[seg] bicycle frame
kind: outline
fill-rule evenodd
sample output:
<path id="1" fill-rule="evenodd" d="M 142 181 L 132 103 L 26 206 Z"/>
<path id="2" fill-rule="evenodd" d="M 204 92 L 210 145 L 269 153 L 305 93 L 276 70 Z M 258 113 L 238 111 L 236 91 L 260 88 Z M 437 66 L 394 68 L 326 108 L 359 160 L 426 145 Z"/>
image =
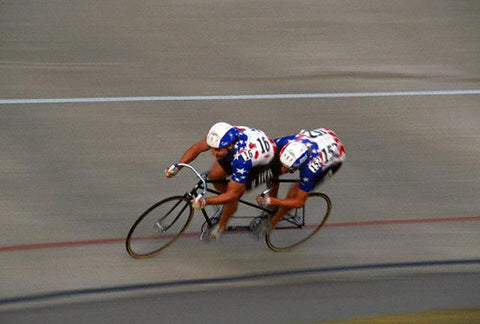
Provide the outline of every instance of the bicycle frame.
<path id="1" fill-rule="evenodd" d="M 199 179 L 197 183 L 191 191 L 187 192 L 184 196 L 189 199 L 196 198 L 198 189 L 203 191 L 199 195 L 205 196 L 207 192 L 217 195 L 223 194 L 219 191 L 208 187 L 208 184 L 215 183 L 228 183 L 230 179 L 212 180 L 205 179 L 207 172 L 201 173 L 189 164 L 182 163 L 178 163 L 178 165 L 191 169 Z M 305 223 L 305 210 L 302 206 L 301 218 L 301 223 L 292 221 L 292 218 L 297 218 L 299 209 L 295 209 L 295 213 L 292 217 L 282 220 L 288 222 L 294 226 L 291 227 L 302 227 Z M 258 205 L 241 198 L 237 201 L 242 204 L 256 209 L 257 210 L 264 212 L 268 215 L 273 213 L 273 210 Z M 248 230 L 249 226 L 228 226 L 226 231 Z M 209 227 L 212 226 L 209 215 L 204 208 L 201 211 Z M 278 179 L 273 181 L 276 183 L 294 183 L 298 180 L 292 179 Z M 248 218 L 253 219 L 255 216 L 249 217 L 241 217 L 242 218 Z M 232 215 L 232 218 L 241 218 Z"/>

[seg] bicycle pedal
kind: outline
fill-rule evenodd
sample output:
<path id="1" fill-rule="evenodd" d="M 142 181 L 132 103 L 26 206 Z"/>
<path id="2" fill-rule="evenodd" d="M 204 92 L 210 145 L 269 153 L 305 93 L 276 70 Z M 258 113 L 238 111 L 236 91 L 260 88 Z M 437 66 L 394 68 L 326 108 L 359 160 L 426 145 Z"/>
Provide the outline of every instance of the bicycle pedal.
<path id="1" fill-rule="evenodd" d="M 251 232 L 252 231 L 261 223 L 263 218 L 261 217 L 263 216 L 259 216 L 255 217 L 249 224 L 249 228 Z"/>
<path id="2" fill-rule="evenodd" d="M 205 226 L 206 224 L 205 229 L 203 225 L 199 236 L 199 240 L 204 242 L 208 242 L 212 240 L 211 239 L 210 232 L 211 228 L 209 228 L 207 223 L 204 223 Z"/>
<path id="3" fill-rule="evenodd" d="M 255 223 L 255 225 L 250 231 L 251 236 L 255 239 L 258 240 L 262 239 L 269 231 L 270 221 L 266 218 L 260 218 L 260 222 Z"/>
<path id="4" fill-rule="evenodd" d="M 200 232 L 199 240 L 203 242 L 210 242 L 211 238 L 210 239 L 209 231 L 208 233 L 202 232 L 201 234 Z"/>

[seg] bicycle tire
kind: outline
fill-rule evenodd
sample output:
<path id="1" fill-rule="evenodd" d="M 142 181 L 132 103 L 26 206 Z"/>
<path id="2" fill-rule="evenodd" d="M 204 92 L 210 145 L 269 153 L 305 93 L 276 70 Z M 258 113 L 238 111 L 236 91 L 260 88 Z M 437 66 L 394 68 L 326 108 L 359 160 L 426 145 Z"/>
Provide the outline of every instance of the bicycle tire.
<path id="1" fill-rule="evenodd" d="M 132 257 L 138 259 L 143 259 L 150 258 L 165 250 L 175 242 L 188 227 L 193 217 L 194 211 L 190 203 L 189 199 L 183 196 L 172 196 L 154 204 L 145 211 L 134 223 L 129 232 L 126 239 L 126 249 L 128 254 Z M 149 243 L 155 248 L 140 248 L 141 244 L 146 245 Z M 155 233 L 149 233 L 149 225 L 153 227 Z M 158 221 L 149 224 L 151 219 Z M 147 235 L 141 231 L 146 230 Z M 171 229 L 171 233 L 165 233 Z M 143 249 L 147 251 L 139 251 Z"/>
<path id="2" fill-rule="evenodd" d="M 306 203 L 307 206 L 309 202 L 312 203 L 312 199 L 319 198 L 323 199 L 322 208 L 324 203 L 324 209 L 323 215 L 318 218 L 318 222 L 311 224 L 305 225 L 301 227 L 293 228 L 288 228 L 284 227 L 281 220 L 270 232 L 266 234 L 265 239 L 267 246 L 272 250 L 276 252 L 285 252 L 290 251 L 295 248 L 304 243 L 316 234 L 326 222 L 330 214 L 332 206 L 331 200 L 326 194 L 322 193 L 311 193 Z M 278 234 L 280 229 L 285 229 L 293 231 L 291 232 L 298 231 L 309 228 L 313 229 L 306 236 L 299 239 L 297 239 L 294 235 L 290 242 L 284 244 L 280 244 L 283 242 L 277 242 L 277 240 L 284 241 L 290 241 L 285 238 L 284 240 L 275 238 L 273 237 Z M 309 217 L 307 214 L 304 219 L 309 219 L 314 216 Z M 318 203 L 321 201 L 317 200 L 314 202 Z"/>

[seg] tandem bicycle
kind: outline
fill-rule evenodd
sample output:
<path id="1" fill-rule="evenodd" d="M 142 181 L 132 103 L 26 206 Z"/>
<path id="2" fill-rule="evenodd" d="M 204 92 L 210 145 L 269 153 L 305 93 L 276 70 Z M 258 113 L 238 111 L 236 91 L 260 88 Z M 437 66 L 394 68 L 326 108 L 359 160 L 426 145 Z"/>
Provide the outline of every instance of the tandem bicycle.
<path id="1" fill-rule="evenodd" d="M 187 234 L 186 232 L 193 218 L 195 211 L 189 202 L 200 194 L 204 196 L 208 193 L 215 195 L 222 193 L 212 188 L 211 184 L 220 181 L 229 181 L 227 180 L 215 180 L 207 179 L 207 173 L 201 173 L 191 165 L 184 163 L 177 164 L 191 170 L 198 180 L 193 188 L 182 195 L 177 195 L 166 198 L 154 204 L 143 212 L 134 223 L 128 233 L 126 240 L 126 250 L 131 257 L 138 259 L 150 258 L 167 249 L 183 235 Z M 275 228 L 265 234 L 266 245 L 275 252 L 284 252 L 289 251 L 310 239 L 321 229 L 328 219 L 332 206 L 331 200 L 326 194 L 318 192 L 312 192 L 303 207 L 292 209 L 276 224 Z M 241 198 L 239 204 L 245 205 L 258 212 L 250 215 L 238 216 L 234 215 L 231 220 L 236 219 L 247 219 L 250 223 L 243 225 L 227 226 L 224 233 L 241 231 L 252 232 L 252 220 L 270 217 L 275 211 L 271 209 L 262 207 L 255 203 Z M 200 210 L 204 218 L 203 228 L 213 226 L 213 214 L 204 208 Z M 291 179 L 279 179 L 275 182 L 284 183 L 292 183 L 298 181 Z"/>

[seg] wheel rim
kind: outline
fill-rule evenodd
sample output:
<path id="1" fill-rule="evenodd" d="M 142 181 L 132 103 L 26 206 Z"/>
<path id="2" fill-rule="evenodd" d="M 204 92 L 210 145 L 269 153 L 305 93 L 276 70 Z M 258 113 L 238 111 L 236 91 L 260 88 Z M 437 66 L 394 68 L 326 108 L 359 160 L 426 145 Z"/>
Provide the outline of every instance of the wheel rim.
<path id="1" fill-rule="evenodd" d="M 266 237 L 266 242 L 269 248 L 278 252 L 283 252 L 291 250 L 307 241 L 317 233 L 327 220 L 331 210 L 331 201 L 327 195 L 320 193 L 311 193 L 305 205 L 305 218 L 302 217 L 303 214 L 298 210 L 295 218 L 295 210 L 293 210 L 281 221 L 276 225 L 275 229 L 270 232 Z"/>

